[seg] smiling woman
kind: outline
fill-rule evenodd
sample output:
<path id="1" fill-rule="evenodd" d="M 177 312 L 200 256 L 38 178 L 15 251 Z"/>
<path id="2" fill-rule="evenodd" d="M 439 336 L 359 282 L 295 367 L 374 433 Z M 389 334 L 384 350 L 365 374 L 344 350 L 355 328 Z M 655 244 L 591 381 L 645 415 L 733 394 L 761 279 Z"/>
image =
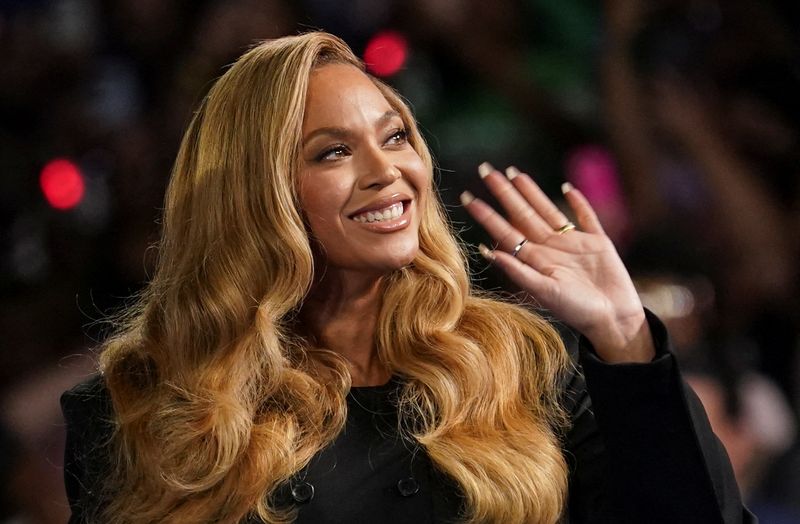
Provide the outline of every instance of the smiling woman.
<path id="1" fill-rule="evenodd" d="M 303 127 L 303 161 L 299 173 L 300 203 L 319 247 L 323 249 L 328 278 L 338 280 L 345 278 L 339 272 L 357 271 L 371 279 L 410 264 L 417 255 L 420 215 L 431 187 L 430 170 L 408 140 L 403 118 L 389 103 L 375 83 L 354 65 L 336 63 L 316 68 L 310 76 Z"/>
<path id="2" fill-rule="evenodd" d="M 121 317 L 118 333 L 103 344 L 99 374 L 61 397 L 68 428 L 64 476 L 75 522 L 438 522 L 753 522 L 741 503 L 727 460 L 693 394 L 684 389 L 662 325 L 643 310 L 626 271 L 588 203 L 577 189 L 564 188 L 578 223 L 576 229 L 528 176 L 511 167 L 504 176 L 485 163 L 479 173 L 507 212 L 508 219 L 466 192 L 461 198 L 468 211 L 497 240 L 498 250 L 481 250 L 525 290 L 581 333 L 569 350 L 549 321 L 524 307 L 480 293 L 471 287 L 465 259 L 432 186 L 432 159 L 408 109 L 392 89 L 370 76 L 343 41 L 322 32 L 264 42 L 244 54 L 214 85 L 185 134 L 168 189 L 158 270 L 136 306 Z"/>

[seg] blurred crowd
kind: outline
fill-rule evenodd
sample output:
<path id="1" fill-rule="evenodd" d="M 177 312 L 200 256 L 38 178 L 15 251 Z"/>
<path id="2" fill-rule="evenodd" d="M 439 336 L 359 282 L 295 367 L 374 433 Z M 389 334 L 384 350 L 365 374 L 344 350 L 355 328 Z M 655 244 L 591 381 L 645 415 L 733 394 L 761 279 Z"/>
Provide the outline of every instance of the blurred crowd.
<path id="1" fill-rule="evenodd" d="M 108 331 L 107 315 L 127 304 L 146 281 L 152 266 L 163 194 L 182 131 L 211 82 L 254 41 L 320 28 L 343 37 L 358 54 L 382 31 L 391 30 L 407 46 L 402 67 L 385 78 L 409 100 L 436 157 L 438 189 L 466 246 L 487 240 L 457 206 L 457 195 L 466 188 L 490 201 L 474 173 L 479 162 L 519 166 L 553 194 L 564 179 L 573 182 L 589 196 L 637 281 L 644 302 L 668 323 L 683 370 L 706 407 L 715 430 L 727 448 L 746 500 L 765 524 L 800 522 L 800 294 L 800 6 L 776 0 L 403 0 L 0 0 L 0 334 L 0 523 L 63 523 L 69 514 L 60 479 L 64 429 L 58 405 L 59 393 L 93 372 L 93 349 Z M 60 210 L 44 197 L 39 173 L 55 159 L 67 160 L 79 170 L 85 189 L 76 206 Z M 514 289 L 476 257 L 472 269 L 481 287 Z"/>

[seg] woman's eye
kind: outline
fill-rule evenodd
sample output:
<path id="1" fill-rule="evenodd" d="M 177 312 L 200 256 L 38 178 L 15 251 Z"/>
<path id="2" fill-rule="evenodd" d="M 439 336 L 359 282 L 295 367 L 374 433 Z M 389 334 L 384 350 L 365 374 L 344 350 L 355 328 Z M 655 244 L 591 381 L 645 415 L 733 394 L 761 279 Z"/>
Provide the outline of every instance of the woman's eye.
<path id="1" fill-rule="evenodd" d="M 320 153 L 317 157 L 317 161 L 334 160 L 346 156 L 348 152 L 346 147 L 342 145 L 338 145 L 327 149 Z"/>
<path id="2" fill-rule="evenodd" d="M 401 129 L 392 133 L 387 140 L 387 144 L 404 144 L 407 140 L 407 133 L 405 129 Z"/>

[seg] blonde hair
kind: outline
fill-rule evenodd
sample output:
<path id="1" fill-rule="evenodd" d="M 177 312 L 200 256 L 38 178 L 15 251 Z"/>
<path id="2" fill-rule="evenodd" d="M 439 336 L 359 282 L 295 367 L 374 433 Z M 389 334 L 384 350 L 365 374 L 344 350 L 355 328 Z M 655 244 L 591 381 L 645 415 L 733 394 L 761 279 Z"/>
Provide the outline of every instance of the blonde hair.
<path id="1" fill-rule="evenodd" d="M 266 522 L 286 522 L 294 517 L 293 511 L 273 504 L 273 493 L 340 433 L 345 423 L 350 377 L 341 356 L 313 345 L 293 328 L 293 320 L 314 278 L 312 249 L 297 199 L 296 182 L 305 98 L 311 70 L 328 61 L 364 67 L 342 40 L 324 33 L 310 33 L 261 43 L 243 55 L 214 85 L 188 128 L 179 151 L 166 198 L 158 268 L 137 306 L 129 311 L 117 335 L 106 341 L 100 361 L 116 416 L 111 478 L 104 522 L 235 522 L 255 514 Z M 466 263 L 437 198 L 428 198 L 420 227 L 420 252 L 412 264 L 387 276 L 375 342 L 381 358 L 393 373 L 403 378 L 399 400 L 401 430 L 424 447 L 435 466 L 459 485 L 465 500 L 464 520 L 478 522 L 555 522 L 561 513 L 566 493 L 566 468 L 557 435 L 565 420 L 557 399 L 557 382 L 568 361 L 561 340 L 547 321 L 524 308 L 475 293 L 470 286 Z M 432 159 L 406 105 L 390 87 L 373 80 L 407 125 L 411 143 L 432 172 Z"/>

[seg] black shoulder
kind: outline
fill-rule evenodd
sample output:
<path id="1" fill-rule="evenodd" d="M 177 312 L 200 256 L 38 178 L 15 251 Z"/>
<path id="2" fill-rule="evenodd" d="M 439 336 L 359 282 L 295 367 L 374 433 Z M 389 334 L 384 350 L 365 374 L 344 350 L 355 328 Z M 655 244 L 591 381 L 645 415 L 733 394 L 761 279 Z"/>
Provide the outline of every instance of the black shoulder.
<path id="1" fill-rule="evenodd" d="M 94 403 L 99 403 L 109 399 L 109 395 L 105 383 L 103 375 L 99 373 L 94 373 L 84 381 L 74 386 L 62 394 L 61 399 L 62 408 L 66 407 L 71 408 L 80 409 L 79 406 Z"/>
<path id="2" fill-rule="evenodd" d="M 560 322 L 554 322 L 553 326 L 559 334 L 563 342 L 570 362 L 559 378 L 559 387 L 562 406 L 573 419 L 589 408 L 589 400 L 584 376 L 580 361 L 580 335 L 573 329 Z"/>
<path id="3" fill-rule="evenodd" d="M 68 430 L 77 430 L 85 437 L 90 436 L 110 438 L 114 425 L 114 420 L 112 404 L 103 376 L 98 373 L 63 393 L 61 397 L 61 408 L 66 421 Z"/>
<path id="4" fill-rule="evenodd" d="M 100 506 L 104 486 L 111 470 L 111 443 L 114 433 L 115 424 L 111 400 L 102 375 L 96 374 L 62 394 L 61 405 L 67 428 L 64 463 L 64 481 L 73 516 L 70 522 L 84 522 L 88 515 L 96 511 Z"/>

